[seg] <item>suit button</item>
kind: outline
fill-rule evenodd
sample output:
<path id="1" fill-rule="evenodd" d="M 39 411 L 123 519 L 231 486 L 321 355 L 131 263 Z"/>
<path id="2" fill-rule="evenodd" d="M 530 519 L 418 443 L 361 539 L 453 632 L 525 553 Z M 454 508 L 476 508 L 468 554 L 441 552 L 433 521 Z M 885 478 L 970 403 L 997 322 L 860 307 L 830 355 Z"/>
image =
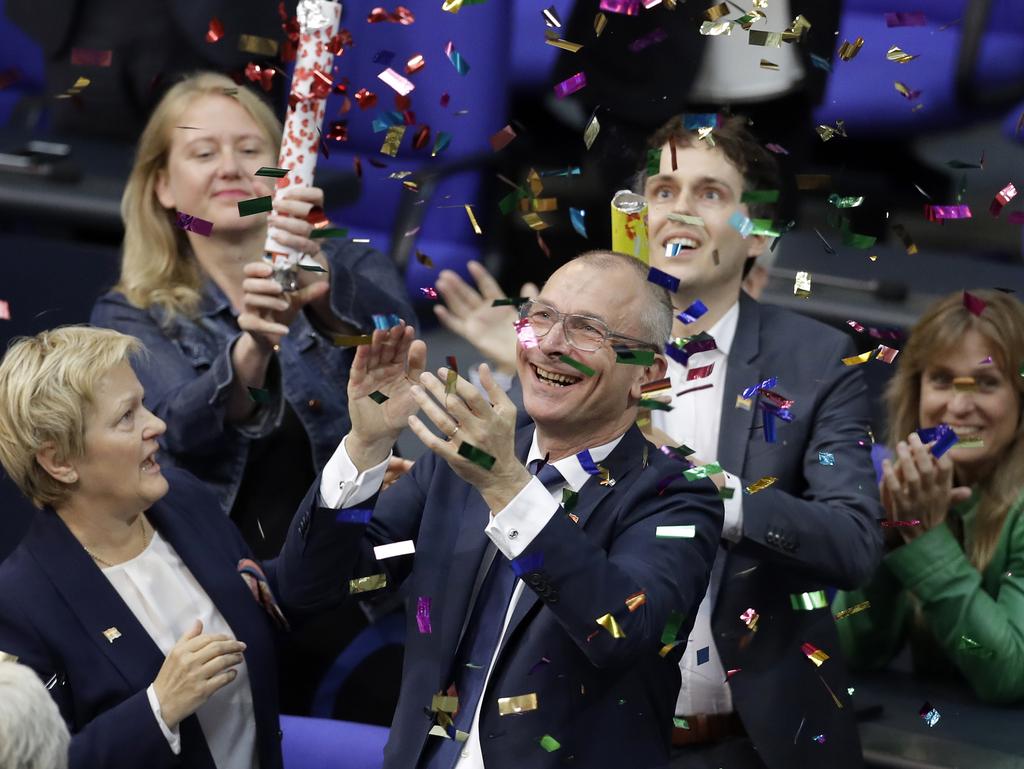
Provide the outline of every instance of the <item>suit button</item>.
<path id="1" fill-rule="evenodd" d="M 544 597 L 547 602 L 553 604 L 559 602 L 559 593 L 557 589 L 550 589 Z"/>
<path id="2" fill-rule="evenodd" d="M 543 582 L 543 578 L 538 572 L 533 572 L 527 575 L 527 583 L 535 587 L 539 585 Z"/>
<path id="3" fill-rule="evenodd" d="M 313 413 L 320 413 L 322 410 L 322 402 L 318 399 L 310 399 L 306 404 Z"/>

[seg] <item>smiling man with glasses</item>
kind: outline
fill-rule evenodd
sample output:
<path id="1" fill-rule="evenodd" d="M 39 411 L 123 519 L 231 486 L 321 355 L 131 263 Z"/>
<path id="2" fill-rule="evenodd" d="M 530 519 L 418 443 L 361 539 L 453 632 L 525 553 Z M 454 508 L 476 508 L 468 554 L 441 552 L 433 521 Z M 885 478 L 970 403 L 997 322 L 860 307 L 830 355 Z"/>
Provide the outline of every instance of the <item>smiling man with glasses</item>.
<path id="1" fill-rule="evenodd" d="M 673 708 L 680 681 L 679 662 L 695 612 L 705 593 L 722 525 L 722 505 L 715 486 L 705 478 L 658 489 L 665 478 L 680 477 L 684 464 L 651 448 L 635 425 L 643 386 L 664 376 L 666 363 L 659 346 L 671 329 L 671 305 L 666 290 L 646 281 L 646 268 L 628 256 L 592 251 L 563 265 L 521 312 L 516 364 L 531 424 L 516 430 L 517 409 L 483 365 L 480 374 L 486 397 L 462 377 L 422 373 L 427 349 L 406 327 L 377 332 L 356 354 L 348 389 L 352 428 L 326 470 L 324 483 L 338 489 L 339 521 L 362 530 L 359 552 L 339 553 L 339 569 L 354 591 L 367 584 L 403 589 L 416 606 L 409 616 L 401 694 L 385 752 L 385 769 L 501 769 L 616 766 L 654 769 L 668 762 Z M 377 494 L 392 445 L 407 424 L 430 450 L 399 482 Z M 383 558 L 381 546 L 413 540 L 415 556 Z M 619 345 L 651 352 L 622 362 Z M 428 420 L 445 438 L 428 431 Z"/>

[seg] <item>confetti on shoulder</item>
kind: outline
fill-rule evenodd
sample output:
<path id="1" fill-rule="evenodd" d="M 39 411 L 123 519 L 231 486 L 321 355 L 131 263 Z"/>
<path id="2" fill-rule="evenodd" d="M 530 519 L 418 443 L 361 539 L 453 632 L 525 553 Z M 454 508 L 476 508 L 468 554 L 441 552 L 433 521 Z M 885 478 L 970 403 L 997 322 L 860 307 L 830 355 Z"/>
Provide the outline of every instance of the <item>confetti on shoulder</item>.
<path id="1" fill-rule="evenodd" d="M 665 525 L 656 527 L 656 538 L 684 538 L 691 539 L 695 537 L 695 525 Z"/>

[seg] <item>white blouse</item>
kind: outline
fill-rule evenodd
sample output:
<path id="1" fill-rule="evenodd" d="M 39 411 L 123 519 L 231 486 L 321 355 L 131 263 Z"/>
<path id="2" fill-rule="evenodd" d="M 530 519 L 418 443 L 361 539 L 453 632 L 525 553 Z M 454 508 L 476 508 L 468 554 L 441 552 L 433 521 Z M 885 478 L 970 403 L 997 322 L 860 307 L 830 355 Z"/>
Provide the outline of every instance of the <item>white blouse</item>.
<path id="1" fill-rule="evenodd" d="M 102 569 L 105 576 L 165 656 L 178 640 L 200 618 L 204 634 L 224 634 L 234 639 L 233 631 L 207 594 L 170 544 L 154 531 L 151 543 L 139 556 L 120 564 Z M 196 712 L 211 754 L 218 769 L 258 769 L 253 701 L 246 662 L 242 661 L 235 679 L 212 695 Z M 151 686 L 148 695 L 158 723 L 176 754 L 181 749 L 177 730 L 168 730 L 157 710 L 155 695 Z"/>

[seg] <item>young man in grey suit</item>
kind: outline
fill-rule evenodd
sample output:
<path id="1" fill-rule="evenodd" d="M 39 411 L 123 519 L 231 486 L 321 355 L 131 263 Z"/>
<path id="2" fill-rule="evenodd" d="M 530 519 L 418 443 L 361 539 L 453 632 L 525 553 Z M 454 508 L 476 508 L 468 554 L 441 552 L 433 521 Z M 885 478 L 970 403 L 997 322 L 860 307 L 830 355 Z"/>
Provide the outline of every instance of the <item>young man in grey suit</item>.
<path id="1" fill-rule="evenodd" d="M 672 302 L 679 311 L 672 336 L 693 337 L 703 332 L 715 340 L 714 350 L 699 340 L 671 361 L 672 411 L 654 411 L 648 433 L 654 442 L 691 447 L 693 464 L 717 463 L 725 470 L 718 480 L 726 497 L 722 548 L 681 664 L 683 683 L 675 711 L 690 728 L 676 728 L 674 765 L 690 767 L 860 767 L 863 762 L 835 626 L 823 592 L 830 587 L 847 588 L 867 581 L 882 554 L 881 514 L 870 457 L 869 406 L 862 372 L 841 362 L 857 351 L 847 336 L 807 317 L 758 303 L 740 290 L 746 267 L 770 245 L 768 235 L 744 234 L 746 219 L 771 217 L 770 205 L 746 203 L 744 193 L 780 189 L 776 163 L 738 118 L 726 118 L 703 140 L 676 117 L 651 137 L 650 148 L 658 165 L 643 172 L 641 189 L 649 204 L 650 265 L 678 279 Z M 485 351 L 513 347 L 494 343 L 507 325 L 489 306 L 501 290 L 481 266 L 472 265 L 479 293 L 448 271 L 436 283 L 448 306 L 437 310 L 441 321 Z M 708 309 L 703 315 L 691 307 L 697 299 Z"/>

